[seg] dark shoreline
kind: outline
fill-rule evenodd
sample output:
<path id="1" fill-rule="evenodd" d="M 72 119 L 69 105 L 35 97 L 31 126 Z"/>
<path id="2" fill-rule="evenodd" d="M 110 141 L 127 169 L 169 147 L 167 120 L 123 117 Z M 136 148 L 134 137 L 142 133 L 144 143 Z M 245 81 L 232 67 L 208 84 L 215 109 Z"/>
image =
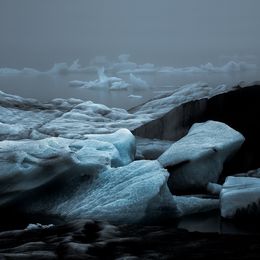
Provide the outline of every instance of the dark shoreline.
<path id="1" fill-rule="evenodd" d="M 259 259 L 260 251 L 260 233 L 250 234 L 228 234 L 192 232 L 182 229 L 177 228 L 175 222 L 161 224 L 145 225 L 135 224 L 113 225 L 99 221 L 79 219 L 65 223 L 58 224 L 48 228 L 41 228 L 0 232 L 0 259 L 186 259 L 205 259 L 206 257 L 226 259 Z"/>

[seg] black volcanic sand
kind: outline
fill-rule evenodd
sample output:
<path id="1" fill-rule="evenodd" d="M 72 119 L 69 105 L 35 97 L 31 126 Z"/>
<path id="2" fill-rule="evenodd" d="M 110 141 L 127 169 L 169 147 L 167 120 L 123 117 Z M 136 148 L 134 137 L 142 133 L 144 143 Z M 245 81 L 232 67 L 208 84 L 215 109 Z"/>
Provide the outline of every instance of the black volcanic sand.
<path id="1" fill-rule="evenodd" d="M 112 225 L 107 223 L 91 220 L 78 219 L 70 222 L 58 223 L 62 220 L 58 220 L 56 225 L 50 228 L 28 229 L 19 229 L 0 232 L 0 259 L 109 259 L 204 259 L 209 257 L 215 259 L 259 259 L 260 253 L 260 233 L 242 234 L 227 234 L 211 233 L 189 232 L 186 230 L 177 228 L 178 224 L 178 220 L 165 221 L 159 224 L 154 223 L 149 225 Z"/>

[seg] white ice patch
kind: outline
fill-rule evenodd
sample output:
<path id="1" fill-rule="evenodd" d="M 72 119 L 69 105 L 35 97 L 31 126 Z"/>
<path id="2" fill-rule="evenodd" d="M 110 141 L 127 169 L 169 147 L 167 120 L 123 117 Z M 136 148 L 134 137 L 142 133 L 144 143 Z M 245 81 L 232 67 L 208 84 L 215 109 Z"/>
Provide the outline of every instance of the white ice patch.
<path id="1" fill-rule="evenodd" d="M 37 224 L 30 224 L 24 229 L 27 230 L 31 230 L 44 229 L 48 229 L 54 227 L 54 226 L 53 224 L 43 225 L 39 223 L 35 223 Z"/>
<path id="2" fill-rule="evenodd" d="M 129 98 L 136 99 L 141 99 L 144 97 L 140 95 L 134 95 L 132 94 L 128 96 Z"/>

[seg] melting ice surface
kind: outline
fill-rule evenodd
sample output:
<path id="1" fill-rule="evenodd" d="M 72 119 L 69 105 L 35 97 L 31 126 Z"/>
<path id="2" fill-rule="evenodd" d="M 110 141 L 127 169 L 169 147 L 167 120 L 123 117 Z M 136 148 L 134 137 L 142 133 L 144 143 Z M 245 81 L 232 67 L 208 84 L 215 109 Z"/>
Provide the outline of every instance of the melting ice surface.
<path id="1" fill-rule="evenodd" d="M 157 66 L 151 63 L 141 64 L 130 61 L 129 55 L 120 55 L 116 61 L 112 62 L 103 57 L 97 57 L 91 62 L 89 66 L 81 66 L 78 59 L 71 64 L 63 63 L 55 64 L 51 69 L 44 71 L 28 68 L 20 69 L 0 68 L 0 89 L 11 94 L 15 94 L 26 97 L 32 97 L 45 102 L 57 97 L 66 98 L 72 97 L 104 104 L 111 107 L 120 107 L 126 109 L 130 108 L 145 102 L 157 95 L 172 91 L 179 86 L 195 82 L 205 82 L 210 86 L 214 86 L 222 84 L 230 85 L 234 85 L 242 81 L 250 82 L 258 80 L 259 68 L 257 65 L 241 61 L 231 61 L 218 66 L 214 65 L 210 63 L 202 65 L 179 68 L 173 67 Z"/>

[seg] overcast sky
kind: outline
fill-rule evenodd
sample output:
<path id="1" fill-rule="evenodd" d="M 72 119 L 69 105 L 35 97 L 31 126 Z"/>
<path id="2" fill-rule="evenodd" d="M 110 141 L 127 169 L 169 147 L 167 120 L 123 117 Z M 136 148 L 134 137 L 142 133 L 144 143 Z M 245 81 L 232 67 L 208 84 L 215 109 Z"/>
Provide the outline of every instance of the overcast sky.
<path id="1" fill-rule="evenodd" d="M 117 56 L 122 53 L 130 53 L 133 60 L 140 62 L 148 62 L 165 65 L 183 66 L 194 65 L 209 62 L 221 62 L 220 57 L 236 55 L 242 56 L 251 55 L 258 61 L 260 50 L 260 19 L 259 15 L 260 5 L 260 0 L 0 0 L 0 67 L 11 67 L 15 68 L 32 67 L 40 69 L 49 68 L 55 62 L 65 61 L 70 62 L 78 57 L 83 65 L 97 55 L 105 55 L 109 57 Z"/>

